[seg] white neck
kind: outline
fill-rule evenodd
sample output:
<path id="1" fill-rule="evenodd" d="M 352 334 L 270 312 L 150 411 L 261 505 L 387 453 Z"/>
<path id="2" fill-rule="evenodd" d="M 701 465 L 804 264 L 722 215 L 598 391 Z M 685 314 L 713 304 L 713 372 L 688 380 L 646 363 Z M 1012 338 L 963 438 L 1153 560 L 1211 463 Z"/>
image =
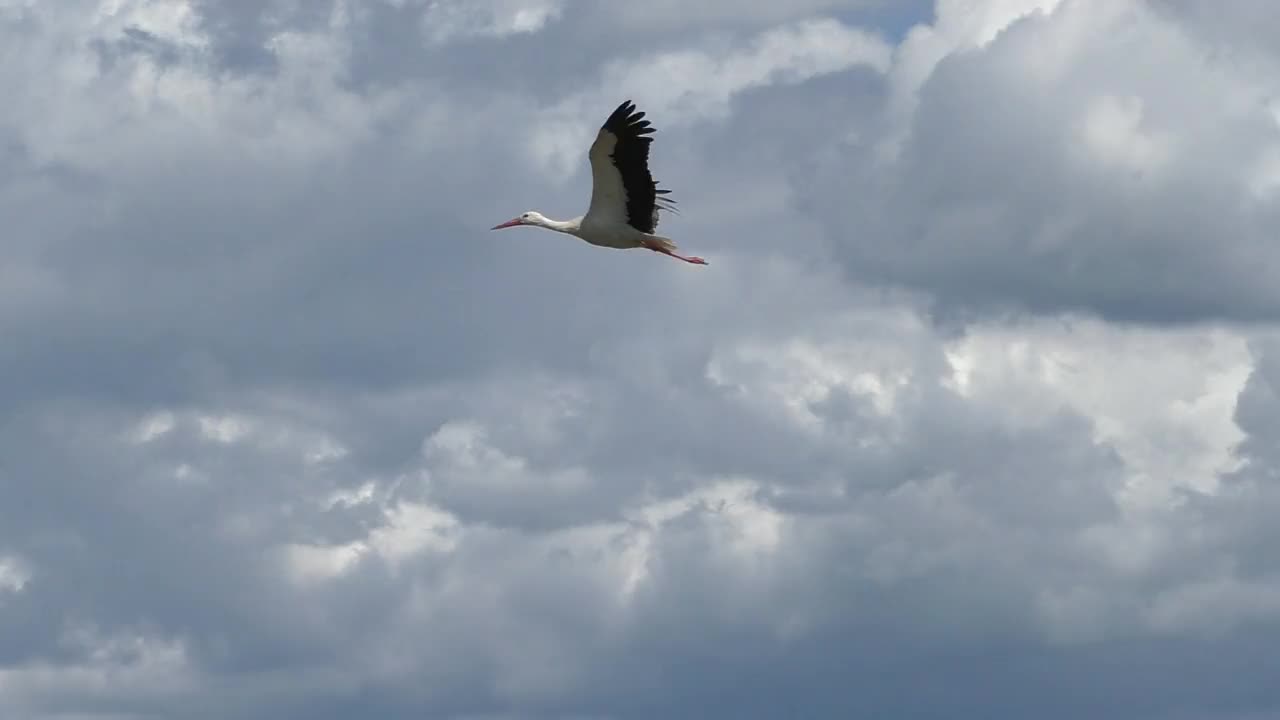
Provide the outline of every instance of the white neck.
<path id="1" fill-rule="evenodd" d="M 539 220 L 535 220 L 532 224 L 555 231 L 573 235 L 576 235 L 580 227 L 580 218 L 566 221 L 559 221 L 546 218 Z"/>

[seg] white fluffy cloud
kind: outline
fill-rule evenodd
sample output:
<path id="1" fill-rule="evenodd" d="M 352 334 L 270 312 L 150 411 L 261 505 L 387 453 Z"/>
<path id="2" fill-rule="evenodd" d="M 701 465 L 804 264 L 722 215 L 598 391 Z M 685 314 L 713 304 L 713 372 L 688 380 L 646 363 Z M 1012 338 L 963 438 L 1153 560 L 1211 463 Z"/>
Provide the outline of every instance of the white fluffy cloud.
<path id="1" fill-rule="evenodd" d="M 1253 3 L 1209 16 L 1193 2 L 944 0 L 903 33 L 881 4 L 860 2 L 632 7 L 565 2 L 0 3 L 0 86 L 12 100 L 0 113 L 0 207 L 6 219 L 0 299 L 0 715 L 7 717 L 707 717 L 819 716 L 1197 718 L 1270 717 L 1280 706 L 1269 670 L 1280 603 L 1274 555 L 1280 372 L 1269 235 L 1277 185 L 1276 63 L 1254 26 L 1268 10 Z M 598 250 L 556 235 L 485 230 L 529 205 L 580 213 L 587 199 L 586 147 L 605 112 L 631 96 L 660 128 L 652 163 L 683 207 L 663 228 L 713 263 L 695 270 L 645 254 Z"/>
<path id="2" fill-rule="evenodd" d="M 564 9 L 564 3 L 557 0 L 543 0 L 539 3 L 526 0 L 494 0 L 461 2 L 454 0 L 433 0 L 427 3 L 422 18 L 424 31 L 431 42 L 442 42 L 459 37 L 502 37 L 515 34 L 535 33 L 559 18 Z"/>
<path id="3" fill-rule="evenodd" d="M 810 17 L 839 10 L 863 11 L 885 5 L 884 0 L 799 0 L 791 3 L 735 2 L 728 0 L 713 0 L 695 5 L 684 4 L 674 0 L 654 0 L 647 3 L 602 3 L 595 7 L 581 2 L 576 8 L 581 11 L 597 13 L 602 20 L 632 32 L 657 31 L 686 31 L 690 29 L 738 29 L 782 23 L 797 18 Z"/>
<path id="4" fill-rule="evenodd" d="M 597 108 L 608 108 L 619 87 L 643 100 L 646 112 L 668 119 L 663 126 L 709 118 L 722 118 L 729 113 L 729 102 L 740 93 L 775 85 L 801 83 L 814 78 L 862 67 L 881 74 L 888 69 L 892 50 L 882 38 L 865 30 L 825 18 L 779 26 L 753 36 L 743 48 L 720 42 L 710 49 L 685 49 L 617 60 L 604 66 L 588 91 L 566 98 L 551 109 L 530 149 L 535 159 L 562 177 L 583 169 L 585 161 L 584 141 L 588 146 L 601 122 Z"/>
<path id="5" fill-rule="evenodd" d="M 810 184 L 816 206 L 844 198 L 850 211 L 832 221 L 861 228 L 858 236 L 841 248 L 841 259 L 859 276 L 887 278 L 934 293 L 952 305 L 1011 305 L 1043 310 L 1086 309 L 1122 319 L 1271 318 L 1278 307 L 1271 278 L 1277 258 L 1268 239 L 1279 207 L 1274 196 L 1275 160 L 1280 134 L 1272 104 L 1277 76 L 1231 56 L 1213 55 L 1195 29 L 1137 0 L 1103 4 L 1065 0 L 1058 2 L 991 3 L 1002 12 L 978 13 L 961 4 L 942 3 L 938 29 L 915 33 L 902 45 L 891 88 L 897 101 L 882 132 L 869 132 Z"/>

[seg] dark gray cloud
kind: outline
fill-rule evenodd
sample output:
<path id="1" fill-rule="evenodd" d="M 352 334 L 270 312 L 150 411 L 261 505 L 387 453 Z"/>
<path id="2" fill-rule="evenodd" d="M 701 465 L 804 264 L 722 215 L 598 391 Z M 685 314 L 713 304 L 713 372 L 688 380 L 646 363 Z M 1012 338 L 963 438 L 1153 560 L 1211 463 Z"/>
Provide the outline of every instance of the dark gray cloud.
<path id="1" fill-rule="evenodd" d="M 1268 670 L 1280 609 L 1272 558 L 1278 353 L 1269 328 L 1171 321 L 1268 318 L 1269 125 L 1253 104 L 1270 82 L 1263 66 L 1205 65 L 1200 50 L 1246 28 L 1199 18 L 1185 4 L 1124 2 L 1101 14 L 1070 2 L 903 4 L 832 2 L 627 8 L 565 1 L 242 3 L 1 3 L 0 211 L 6 219 L 0 302 L 0 716 L 142 718 L 420 717 L 479 718 L 823 716 L 1193 718 L 1271 717 L 1280 707 Z M 647 254 L 603 251 L 557 235 L 486 228 L 532 206 L 562 218 L 583 212 L 590 189 L 584 154 L 600 115 L 627 96 L 649 109 L 660 130 L 653 163 L 685 208 L 662 227 L 713 264 L 694 269 Z"/>

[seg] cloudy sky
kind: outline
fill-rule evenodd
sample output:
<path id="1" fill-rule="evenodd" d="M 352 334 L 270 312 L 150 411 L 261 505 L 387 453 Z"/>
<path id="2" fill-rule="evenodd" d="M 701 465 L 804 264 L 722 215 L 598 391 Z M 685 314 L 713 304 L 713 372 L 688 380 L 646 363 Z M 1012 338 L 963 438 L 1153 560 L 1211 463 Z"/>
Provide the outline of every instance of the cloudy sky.
<path id="1" fill-rule="evenodd" d="M 1280 3 L 1262 0 L 859 0 L 594 2 L 575 0 L 0 0 L 0 717 L 17 719 L 544 718 L 870 717 L 1251 720 L 1280 717 L 1280 332 Z M 630 97 L 659 127 L 652 165 L 683 208 L 661 230 L 712 264 L 693 267 L 651 253 L 608 251 L 545 231 L 487 229 L 529 208 L 563 219 L 584 211 L 591 187 L 585 151 L 607 112 Z"/>

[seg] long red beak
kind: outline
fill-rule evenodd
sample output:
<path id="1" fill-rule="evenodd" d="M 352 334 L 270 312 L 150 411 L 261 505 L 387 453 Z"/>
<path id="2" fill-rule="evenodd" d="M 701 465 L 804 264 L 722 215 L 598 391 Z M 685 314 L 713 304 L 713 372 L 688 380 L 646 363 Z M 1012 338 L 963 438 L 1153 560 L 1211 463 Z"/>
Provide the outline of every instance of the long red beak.
<path id="1" fill-rule="evenodd" d="M 521 225 L 522 223 L 520 219 L 516 218 L 495 226 L 491 230 L 503 229 Z"/>

